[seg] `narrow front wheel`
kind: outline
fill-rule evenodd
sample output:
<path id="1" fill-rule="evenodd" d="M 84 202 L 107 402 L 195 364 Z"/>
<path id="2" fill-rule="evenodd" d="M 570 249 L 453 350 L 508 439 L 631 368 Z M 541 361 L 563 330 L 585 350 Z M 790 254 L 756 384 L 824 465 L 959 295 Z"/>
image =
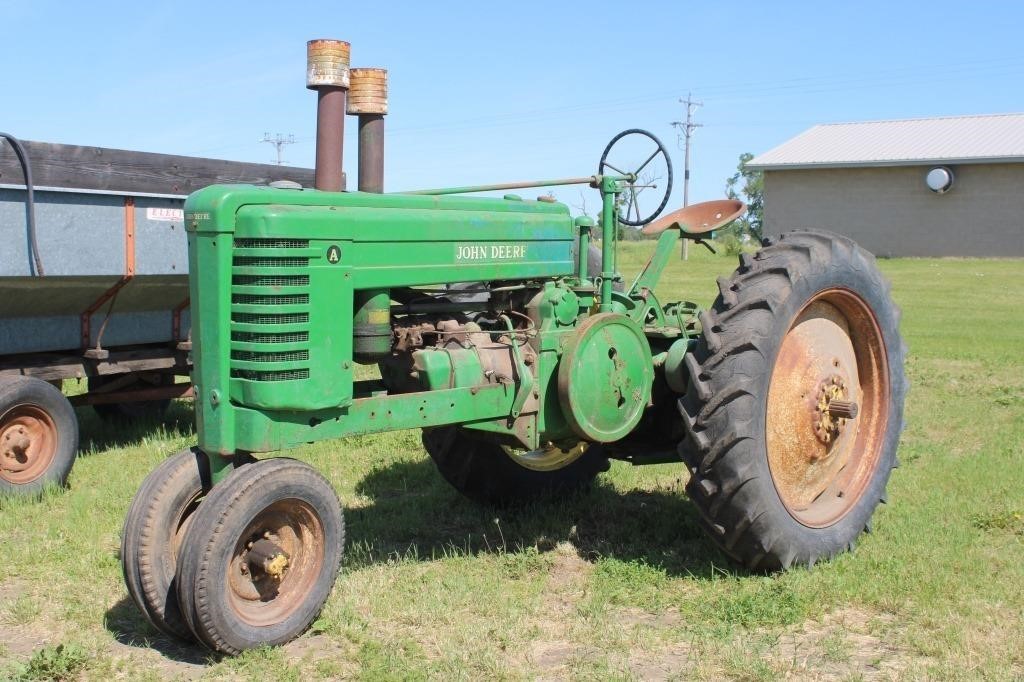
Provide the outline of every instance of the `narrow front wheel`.
<path id="1" fill-rule="evenodd" d="M 197 639 L 213 650 L 233 654 L 261 645 L 277 645 L 291 640 L 306 630 L 323 607 L 338 574 L 344 544 L 344 525 L 340 503 L 330 484 L 311 467 L 294 459 L 279 458 L 259 461 L 236 470 L 210 492 L 196 514 L 185 537 L 178 560 L 179 607 Z"/>
<path id="2" fill-rule="evenodd" d="M 205 454 L 194 448 L 181 451 L 167 458 L 146 477 L 133 499 L 126 517 L 122 533 L 121 556 L 123 574 L 129 594 L 150 623 L 164 633 L 187 640 L 191 640 L 191 631 L 179 612 L 175 579 L 176 559 L 182 539 L 208 487 L 208 466 Z"/>

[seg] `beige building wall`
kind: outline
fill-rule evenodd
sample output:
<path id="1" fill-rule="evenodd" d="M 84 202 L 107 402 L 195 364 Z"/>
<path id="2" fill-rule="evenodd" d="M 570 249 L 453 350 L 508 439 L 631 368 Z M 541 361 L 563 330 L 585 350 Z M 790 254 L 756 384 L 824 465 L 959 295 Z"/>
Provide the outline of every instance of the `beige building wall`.
<path id="1" fill-rule="evenodd" d="M 924 176 L 935 164 L 920 166 L 765 171 L 764 202 L 765 234 L 776 234 L 796 228 L 820 228 L 848 235 L 868 250 L 880 256 L 949 256 L 1024 257 L 1024 163 L 950 165 L 956 178 L 953 187 L 947 194 L 935 194 L 925 186 Z"/>

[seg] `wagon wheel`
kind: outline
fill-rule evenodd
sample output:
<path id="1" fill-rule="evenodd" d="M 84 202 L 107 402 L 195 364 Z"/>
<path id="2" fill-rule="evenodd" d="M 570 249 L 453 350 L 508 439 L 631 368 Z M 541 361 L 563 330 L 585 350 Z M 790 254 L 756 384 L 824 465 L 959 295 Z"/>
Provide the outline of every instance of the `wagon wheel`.
<path id="1" fill-rule="evenodd" d="M 671 160 L 663 143 L 650 132 L 640 129 L 629 129 L 619 133 L 609 142 L 601 156 L 598 175 L 614 174 L 631 177 L 625 184 L 621 202 L 626 214 L 619 212 L 618 219 L 620 223 L 636 227 L 649 223 L 661 214 L 668 202 L 672 188 L 673 176 Z M 664 190 L 660 203 L 650 215 L 641 218 L 639 197 L 646 188 L 657 189 L 656 183 L 663 183 Z M 656 170 L 652 175 L 652 169 L 658 169 L 667 176 L 662 180 Z M 654 182 L 647 184 L 652 177 Z"/>
<path id="2" fill-rule="evenodd" d="M 335 581 L 341 561 L 344 539 L 344 525 L 339 500 L 328 482 L 308 465 L 291 459 L 279 458 L 259 461 L 232 471 L 226 480 L 214 487 L 200 506 L 182 542 L 178 562 L 178 600 L 181 611 L 196 638 L 211 649 L 232 654 L 264 644 L 274 645 L 287 642 L 305 631 L 319 613 Z"/>
<path id="3" fill-rule="evenodd" d="M 64 485 L 73 465 L 78 446 L 78 428 L 74 410 L 61 391 L 44 381 L 30 377 L 5 377 L 0 380 L 0 493 L 31 494 L 39 493 L 47 484 Z"/>
<path id="4" fill-rule="evenodd" d="M 754 256 L 746 254 L 733 277 L 719 279 L 720 294 L 710 310 L 701 315 L 702 336 L 694 353 L 685 358 L 690 382 L 680 407 L 689 435 L 680 448 L 693 473 L 686 489 L 700 510 L 703 523 L 712 539 L 730 556 L 753 569 L 787 568 L 794 563 L 809 565 L 851 547 L 884 496 L 902 426 L 906 382 L 903 367 L 905 349 L 898 331 L 899 313 L 871 256 L 847 238 L 820 232 L 790 232 Z"/>

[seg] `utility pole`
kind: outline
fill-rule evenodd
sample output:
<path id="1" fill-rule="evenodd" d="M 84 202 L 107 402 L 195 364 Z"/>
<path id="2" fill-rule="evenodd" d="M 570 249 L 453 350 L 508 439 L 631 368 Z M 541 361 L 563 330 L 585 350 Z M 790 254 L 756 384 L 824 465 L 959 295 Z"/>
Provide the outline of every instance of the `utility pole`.
<path id="1" fill-rule="evenodd" d="M 683 206 L 689 206 L 690 158 L 691 138 L 694 130 L 703 124 L 693 122 L 693 114 L 696 107 L 702 106 L 703 102 L 692 100 L 692 94 L 688 92 L 686 100 L 680 99 L 680 103 L 685 104 L 685 121 L 676 121 L 671 124 L 680 129 L 679 140 L 683 145 L 684 153 L 684 185 Z M 684 260 L 688 258 L 688 240 L 684 239 L 682 246 L 682 255 Z"/>
<path id="2" fill-rule="evenodd" d="M 295 144 L 295 139 L 293 133 L 286 136 L 278 132 L 273 139 L 269 132 L 265 132 L 264 137 L 260 142 L 272 144 L 276 147 L 276 153 L 277 157 L 276 162 L 277 165 L 283 165 L 287 162 L 283 161 L 282 152 L 285 145 Z"/>

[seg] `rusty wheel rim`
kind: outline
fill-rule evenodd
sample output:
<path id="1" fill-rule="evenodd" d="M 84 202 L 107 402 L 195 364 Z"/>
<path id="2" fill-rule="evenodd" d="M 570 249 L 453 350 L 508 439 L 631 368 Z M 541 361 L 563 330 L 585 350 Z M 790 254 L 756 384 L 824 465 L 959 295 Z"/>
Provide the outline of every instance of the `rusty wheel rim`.
<path id="1" fill-rule="evenodd" d="M 312 506 L 300 499 L 287 499 L 276 502 L 257 514 L 239 537 L 227 569 L 229 605 L 241 620 L 253 626 L 269 626 L 284 621 L 303 605 L 324 564 L 325 538 L 322 522 Z"/>
<path id="2" fill-rule="evenodd" d="M 766 443 L 769 467 L 775 488 L 789 513 L 804 526 L 820 528 L 835 524 L 855 506 L 867 488 L 880 459 L 886 426 L 889 400 L 888 370 L 884 343 L 876 317 L 862 297 L 846 289 L 834 288 L 817 293 L 799 312 L 783 338 L 771 377 L 766 413 Z"/>
<path id="3" fill-rule="evenodd" d="M 557 470 L 565 467 L 579 459 L 589 447 L 590 443 L 582 441 L 566 449 L 554 443 L 548 443 L 537 450 L 528 450 L 518 449 L 503 445 L 502 448 L 508 456 L 521 466 L 531 470 L 544 472 Z"/>
<path id="4" fill-rule="evenodd" d="M 53 462 L 57 450 L 58 434 L 56 426 L 52 418 L 44 409 L 35 405 L 26 404 L 13 407 L 0 417 L 0 478 L 16 485 L 28 484 L 43 476 Z"/>
<path id="5" fill-rule="evenodd" d="M 172 525 L 172 531 L 170 539 L 170 553 L 173 565 L 177 565 L 177 558 L 180 554 L 180 549 L 189 528 L 195 512 L 205 496 L 205 490 L 199 490 L 194 493 L 181 508 L 180 512 L 176 516 Z"/>

